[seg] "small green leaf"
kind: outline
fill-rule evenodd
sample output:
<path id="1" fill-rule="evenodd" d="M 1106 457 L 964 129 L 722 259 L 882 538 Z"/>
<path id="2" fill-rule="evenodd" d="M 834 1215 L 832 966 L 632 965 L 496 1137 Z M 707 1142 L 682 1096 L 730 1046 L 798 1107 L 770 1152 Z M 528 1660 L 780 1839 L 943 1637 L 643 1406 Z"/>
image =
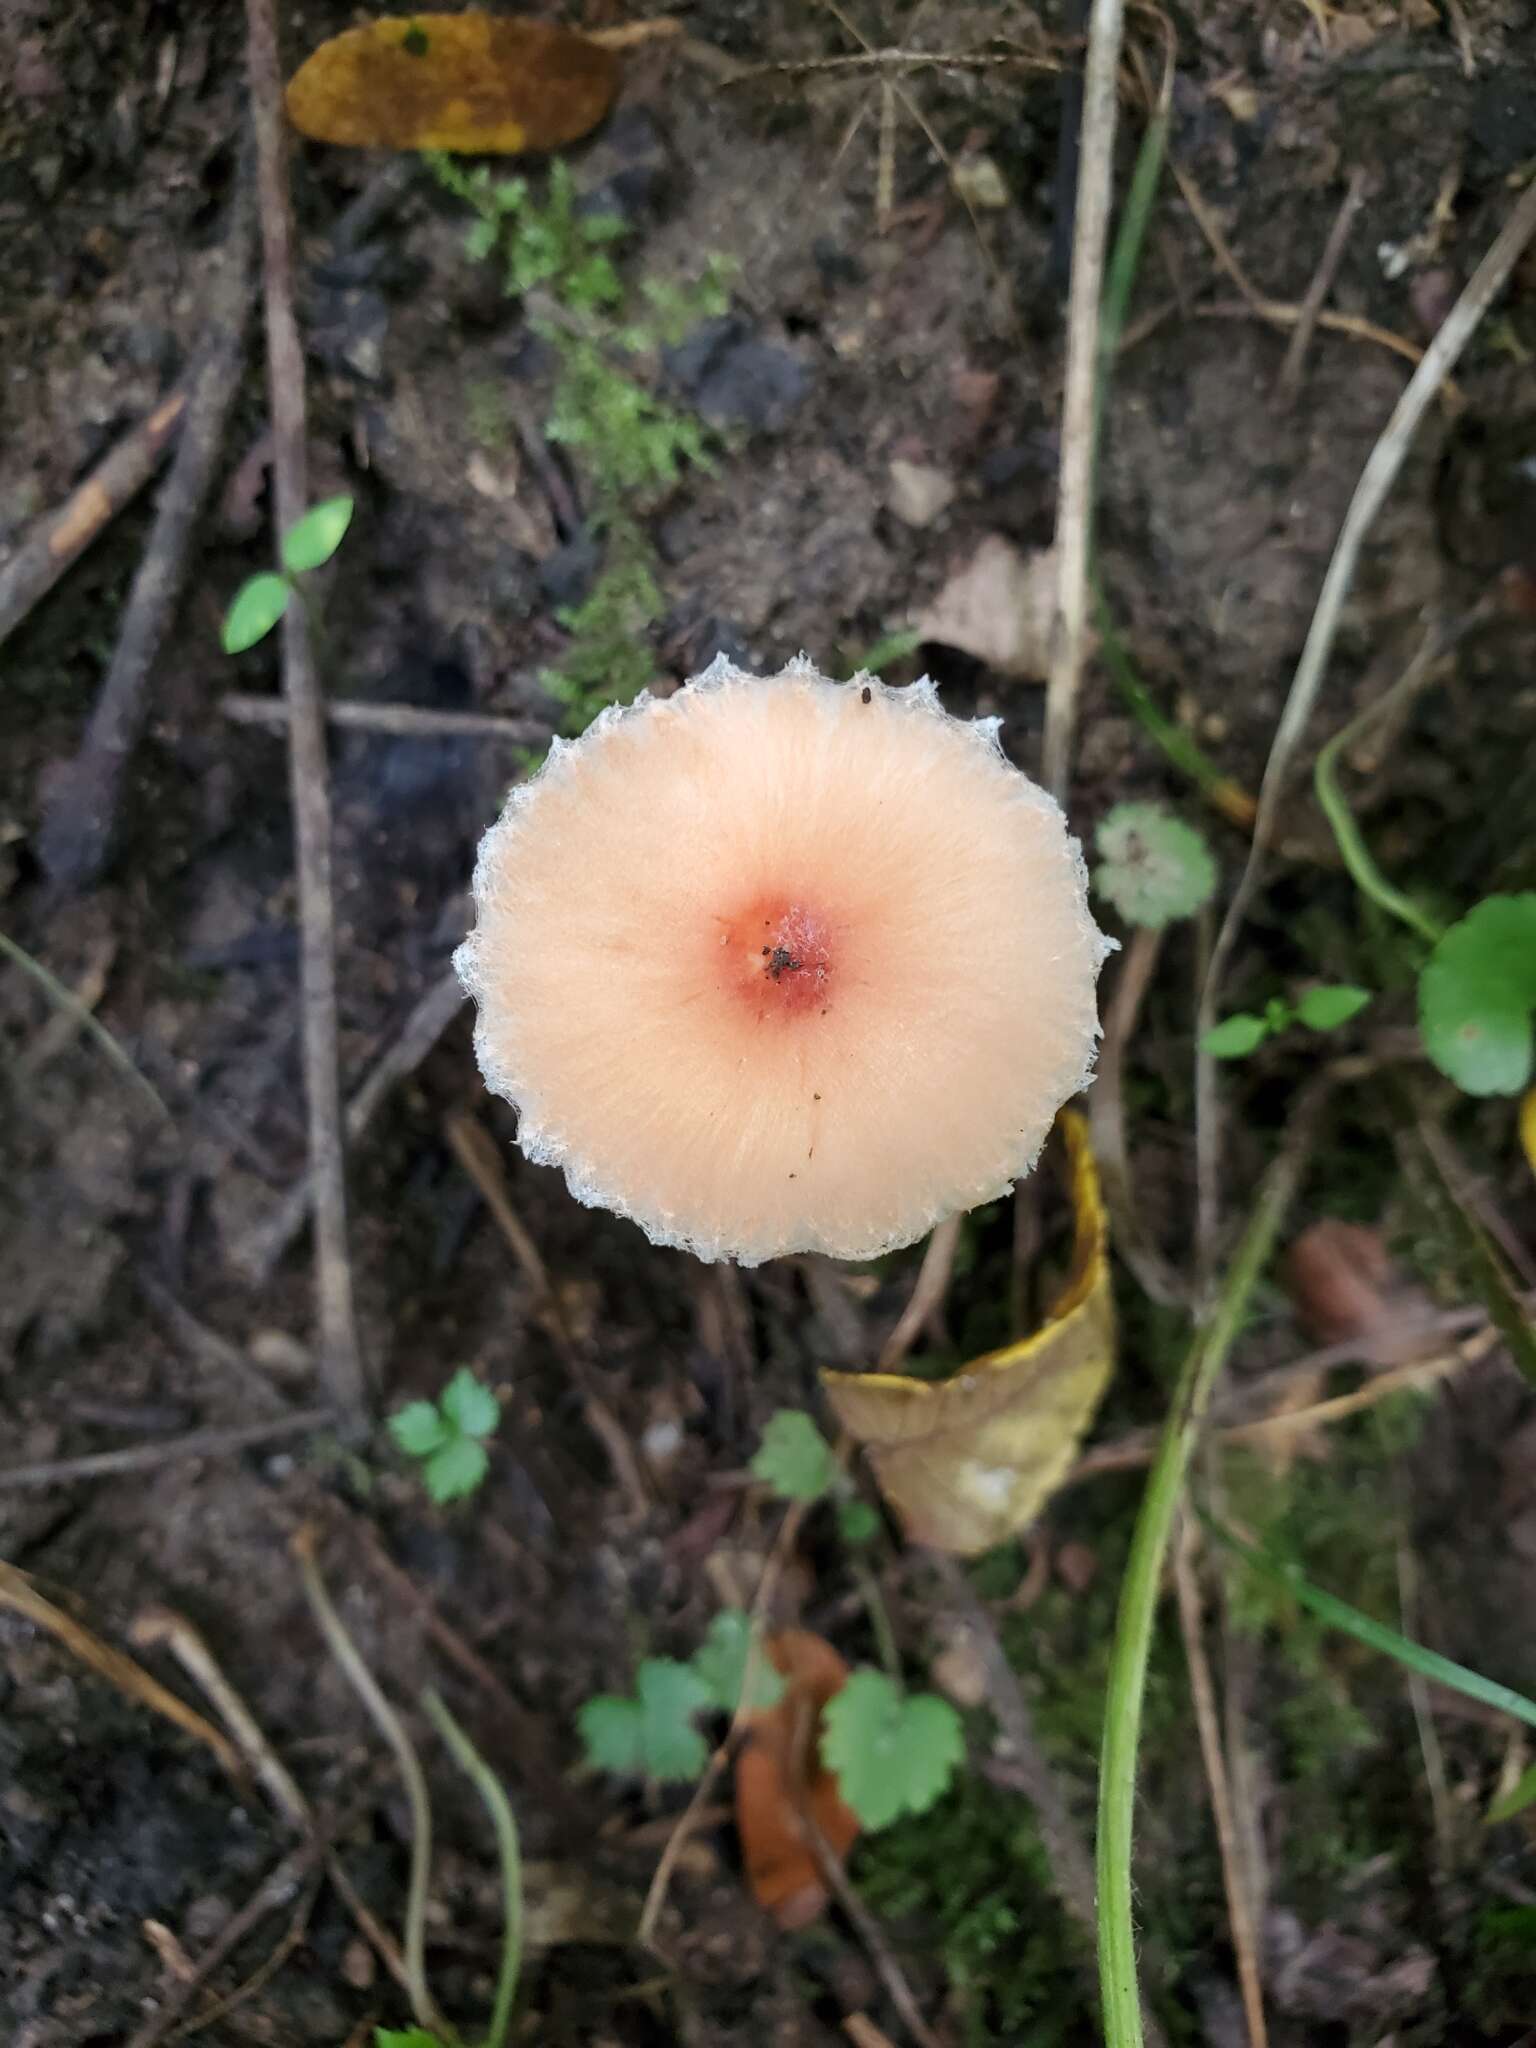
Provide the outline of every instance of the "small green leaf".
<path id="1" fill-rule="evenodd" d="M 406 1405 L 391 1415 L 388 1421 L 389 1432 L 397 1446 L 410 1457 L 423 1458 L 440 1449 L 452 1433 L 435 1404 L 425 1400 L 417 1400 Z"/>
<path id="2" fill-rule="evenodd" d="M 643 1769 L 642 1722 L 641 1707 L 636 1699 L 614 1695 L 600 1695 L 587 1700 L 577 1712 L 577 1726 L 590 1767 L 620 1776 L 639 1776 Z"/>
<path id="3" fill-rule="evenodd" d="M 851 1500 L 840 1504 L 838 1511 L 838 1525 L 843 1541 L 854 1546 L 860 1546 L 873 1540 L 880 1528 L 879 1516 L 874 1508 L 863 1500 Z"/>
<path id="4" fill-rule="evenodd" d="M 802 1410 L 780 1409 L 768 1420 L 760 1447 L 749 1465 L 753 1475 L 771 1487 L 781 1499 L 812 1501 L 826 1493 L 838 1476 L 837 1459 L 810 1415 Z"/>
<path id="5" fill-rule="evenodd" d="M 1215 1058 L 1224 1059 L 1242 1058 L 1252 1053 L 1269 1034 L 1269 1026 L 1264 1018 L 1248 1013 L 1236 1013 L 1216 1025 L 1202 1040 L 1203 1049 Z"/>
<path id="6" fill-rule="evenodd" d="M 1094 874 L 1095 886 L 1130 924 L 1152 928 L 1192 915 L 1210 899 L 1216 886 L 1216 866 L 1206 841 L 1198 831 L 1156 803 L 1138 802 L 1117 805 L 1099 825 L 1095 839 L 1101 861 Z"/>
<path id="7" fill-rule="evenodd" d="M 427 1458 L 423 1467 L 423 1479 L 431 1499 L 439 1504 L 466 1497 L 477 1489 L 487 1473 L 489 1460 L 483 1445 L 473 1437 L 455 1434 Z"/>
<path id="8" fill-rule="evenodd" d="M 331 559 L 346 533 L 354 511 L 354 499 L 348 495 L 342 495 L 315 505 L 290 527 L 282 541 L 282 561 L 291 576 L 313 571 Z"/>
<path id="9" fill-rule="evenodd" d="M 1420 1027 L 1425 1048 L 1434 1064 L 1464 1091 L 1477 1096 L 1517 1094 L 1529 1083 L 1533 1063 L 1533 1016 L 1536 1012 L 1536 893 L 1487 897 L 1442 935 L 1418 982 Z"/>
<path id="10" fill-rule="evenodd" d="M 709 1687 L 690 1666 L 670 1659 L 646 1659 L 637 1668 L 637 1691 L 641 1721 L 642 1758 L 647 1776 L 659 1783 L 691 1780 L 699 1775 L 708 1759 L 708 1747 L 693 1724 L 693 1715 L 713 1704 Z"/>
<path id="11" fill-rule="evenodd" d="M 392 2029 L 376 2026 L 374 2030 L 375 2048 L 445 2048 L 439 2036 L 425 2029 L 414 2026 L 404 2029 Z"/>
<path id="12" fill-rule="evenodd" d="M 1334 1029 L 1353 1018 L 1371 1001 L 1371 991 L 1352 985 L 1327 985 L 1309 990 L 1296 1005 L 1296 1015 L 1303 1024 L 1312 1029 L 1322 1031 Z"/>
<path id="13" fill-rule="evenodd" d="M 284 615 L 290 601 L 291 588 L 284 578 L 273 572 L 265 572 L 249 579 L 237 592 L 225 616 L 222 637 L 223 650 L 231 655 L 245 651 L 265 637 Z"/>
<path id="14" fill-rule="evenodd" d="M 691 1667 L 707 1688 L 713 1704 L 726 1714 L 734 1714 L 741 1697 L 746 1675 L 752 1630 L 749 1618 L 741 1609 L 727 1608 L 715 1615 L 705 1641 L 691 1659 Z M 759 1708 L 775 1705 L 783 1695 L 786 1684 L 762 1652 L 756 1659 L 749 1706 Z"/>
<path id="15" fill-rule="evenodd" d="M 957 1711 L 946 1701 L 933 1694 L 906 1695 L 885 1673 L 866 1668 L 855 1672 L 823 1712 L 822 1756 L 827 1766 L 837 1775 L 841 1795 L 867 1829 L 887 1826 L 904 1813 L 922 1814 L 942 1796 L 964 1754 L 963 1728 Z"/>
<path id="16" fill-rule="evenodd" d="M 479 1380 L 468 1367 L 461 1367 L 452 1377 L 439 1398 L 441 1413 L 457 1430 L 470 1437 L 485 1437 L 494 1432 L 500 1420 L 501 1406 L 495 1394 Z"/>

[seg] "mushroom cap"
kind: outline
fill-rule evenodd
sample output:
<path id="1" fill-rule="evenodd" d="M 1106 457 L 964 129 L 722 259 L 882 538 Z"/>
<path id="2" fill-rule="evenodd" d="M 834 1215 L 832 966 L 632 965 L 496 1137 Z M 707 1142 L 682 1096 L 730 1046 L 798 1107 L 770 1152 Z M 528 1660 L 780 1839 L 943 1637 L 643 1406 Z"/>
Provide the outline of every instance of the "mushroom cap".
<path id="1" fill-rule="evenodd" d="M 635 1219 L 655 1242 L 748 1264 L 795 1251 L 861 1259 L 913 1242 L 944 1217 L 1001 1195 L 1033 1166 L 1059 1106 L 1088 1082 L 1098 1028 L 1094 984 L 1110 946 L 1088 914 L 1086 867 L 1056 802 L 1005 760 L 995 719 L 966 723 L 943 712 L 932 683 L 890 689 L 868 676 L 834 684 L 801 659 L 768 679 L 743 674 L 722 660 L 671 697 L 607 710 L 575 744 L 559 743 L 482 841 L 474 879 L 477 925 L 455 959 L 479 1007 L 475 1050 L 488 1085 L 518 1108 L 520 1145 L 530 1160 L 560 1166 L 575 1197 Z"/>

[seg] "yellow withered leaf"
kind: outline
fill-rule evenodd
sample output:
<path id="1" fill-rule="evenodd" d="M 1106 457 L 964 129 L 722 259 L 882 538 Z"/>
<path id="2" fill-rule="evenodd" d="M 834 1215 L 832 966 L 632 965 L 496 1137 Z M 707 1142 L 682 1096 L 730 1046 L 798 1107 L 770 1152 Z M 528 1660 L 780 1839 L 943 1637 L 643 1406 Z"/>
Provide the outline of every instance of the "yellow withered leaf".
<path id="1" fill-rule="evenodd" d="M 972 1360 L 946 1381 L 930 1382 L 899 1374 L 823 1371 L 822 1382 L 837 1420 L 864 1446 L 879 1485 L 911 1539 L 963 1556 L 980 1553 L 1029 1525 L 1060 1483 L 1096 1410 L 1113 1367 L 1115 1334 L 1108 1264 L 1107 1223 L 1084 1118 L 1064 1109 L 1057 1119 L 1065 1147 L 1075 1226 L 1071 1273 L 1040 1329 L 1027 1339 Z"/>
<path id="2" fill-rule="evenodd" d="M 383 17 L 345 31 L 320 45 L 294 75 L 285 92 L 288 116 L 298 131 L 314 140 L 353 146 L 511 154 L 554 149 L 584 136 L 604 117 L 615 93 L 619 63 L 611 51 L 583 35 L 541 21 L 470 12 Z"/>

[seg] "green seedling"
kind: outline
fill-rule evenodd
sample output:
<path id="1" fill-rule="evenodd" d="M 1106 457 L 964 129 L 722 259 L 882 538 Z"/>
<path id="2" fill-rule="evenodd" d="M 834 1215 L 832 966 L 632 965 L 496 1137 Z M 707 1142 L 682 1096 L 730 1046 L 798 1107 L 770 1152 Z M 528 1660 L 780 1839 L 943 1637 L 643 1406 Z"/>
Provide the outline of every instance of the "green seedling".
<path id="1" fill-rule="evenodd" d="M 878 1831 L 904 1815 L 925 1813 L 945 1794 L 964 1755 L 963 1727 L 954 1706 L 933 1693 L 908 1693 L 898 1680 L 871 1667 L 856 1670 L 824 1710 L 821 1750 L 824 1763 L 837 1775 L 841 1795 L 865 1828 Z"/>
<path id="2" fill-rule="evenodd" d="M 1100 860 L 1094 872 L 1094 886 L 1130 925 L 1154 929 L 1194 914 L 1213 897 L 1217 876 L 1215 863 L 1204 836 L 1158 803 L 1132 802 L 1118 805 L 1100 823 L 1095 837 Z"/>
<path id="3" fill-rule="evenodd" d="M 1316 1031 L 1334 1030 L 1354 1017 L 1372 1000 L 1370 991 L 1349 984 L 1319 986 L 1307 992 L 1294 1006 L 1279 998 L 1271 998 L 1262 1013 L 1237 1012 L 1220 1022 L 1202 1040 L 1203 1049 L 1217 1059 L 1238 1059 L 1250 1055 L 1262 1042 L 1299 1024 Z"/>
<path id="4" fill-rule="evenodd" d="M 489 1461 L 485 1443 L 499 1424 L 501 1405 L 495 1394 L 467 1366 L 456 1372 L 436 1401 L 420 1400 L 407 1404 L 389 1417 L 389 1432 L 399 1449 L 420 1465 L 422 1480 L 432 1501 L 442 1504 L 474 1494 L 485 1478 Z"/>
<path id="5" fill-rule="evenodd" d="M 854 1548 L 871 1542 L 881 1527 L 876 1509 L 854 1495 L 851 1483 L 812 1417 L 803 1410 L 779 1409 L 769 1418 L 761 1443 L 748 1469 L 781 1500 L 809 1504 L 828 1496 L 836 1503 L 839 1531 L 844 1541 Z"/>
<path id="6" fill-rule="evenodd" d="M 298 580 L 331 560 L 346 533 L 354 511 L 354 498 L 342 495 L 315 505 L 288 529 L 281 544 L 282 573 L 265 571 L 247 580 L 236 593 L 225 616 L 221 640 L 226 654 L 242 653 L 266 637 L 286 613 L 295 596 L 301 595 Z"/>
<path id="7" fill-rule="evenodd" d="M 684 1782 L 697 1778 L 706 1765 L 710 1749 L 694 1722 L 705 1712 L 734 1715 L 750 1679 L 749 1706 L 770 1707 L 783 1695 L 783 1682 L 777 1672 L 751 1658 L 751 1622 L 741 1610 L 726 1609 L 715 1617 L 705 1641 L 688 1662 L 651 1658 L 639 1663 L 633 1693 L 600 1695 L 588 1700 L 578 1712 L 577 1723 L 589 1767 L 623 1777 L 641 1777 L 653 1783 Z"/>
<path id="8" fill-rule="evenodd" d="M 1486 897 L 1440 936 L 1419 980 L 1419 1018 L 1424 1047 L 1437 1068 L 1467 1093 L 1478 1096 L 1518 1094 L 1530 1083 L 1533 1067 L 1533 1023 L 1536 1019 L 1536 893 Z"/>

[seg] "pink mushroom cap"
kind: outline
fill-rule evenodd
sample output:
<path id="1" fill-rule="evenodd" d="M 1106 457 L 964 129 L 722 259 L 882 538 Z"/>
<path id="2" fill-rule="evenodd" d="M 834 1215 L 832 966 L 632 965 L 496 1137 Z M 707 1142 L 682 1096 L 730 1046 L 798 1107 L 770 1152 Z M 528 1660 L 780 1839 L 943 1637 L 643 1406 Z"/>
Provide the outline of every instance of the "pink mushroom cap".
<path id="1" fill-rule="evenodd" d="M 802 659 L 763 679 L 718 662 L 671 697 L 607 711 L 572 745 L 556 741 L 541 772 L 516 789 L 481 845 L 474 882 L 477 922 L 456 963 L 479 1008 L 475 1046 L 487 1084 L 519 1110 L 519 1143 L 529 1160 L 561 1166 L 576 1198 L 635 1219 L 655 1242 L 748 1264 L 799 1251 L 860 1260 L 912 1242 L 945 1217 L 1001 1195 L 1033 1166 L 1058 1108 L 1089 1081 L 1098 1027 L 1094 985 L 1109 943 L 1089 916 L 1085 864 L 1057 804 L 1004 758 L 996 720 L 960 721 L 942 710 L 932 683 L 890 689 L 871 677 L 831 683 Z"/>

